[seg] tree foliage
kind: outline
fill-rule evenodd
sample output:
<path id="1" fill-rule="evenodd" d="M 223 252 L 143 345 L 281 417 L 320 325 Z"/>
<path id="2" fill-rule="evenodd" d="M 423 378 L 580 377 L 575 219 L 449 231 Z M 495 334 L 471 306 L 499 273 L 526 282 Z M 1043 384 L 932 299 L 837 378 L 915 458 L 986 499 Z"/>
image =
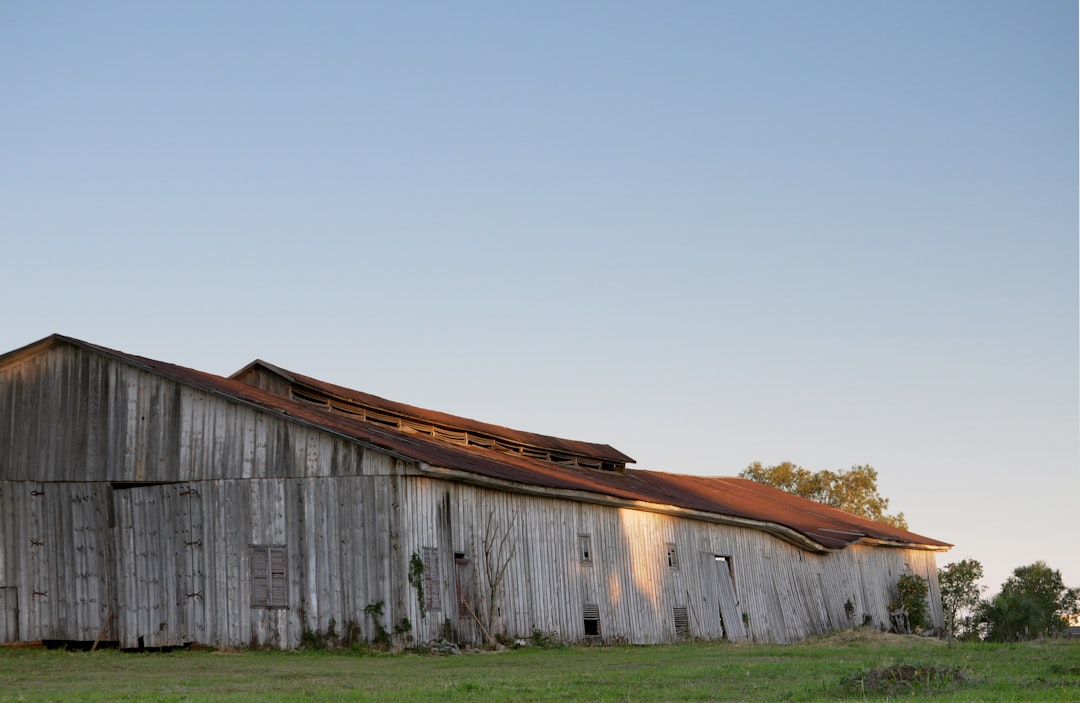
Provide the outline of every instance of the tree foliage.
<path id="1" fill-rule="evenodd" d="M 754 462 L 738 475 L 748 479 L 876 521 L 907 529 L 907 524 L 903 514 L 889 515 L 885 513 L 890 501 L 877 492 L 877 471 L 869 465 L 857 465 L 848 470 L 812 472 L 789 462 L 767 467 L 758 462 Z"/>
<path id="2" fill-rule="evenodd" d="M 986 633 L 986 639 L 997 641 L 1011 641 L 1050 636 L 1062 633 L 1067 627 L 1067 617 L 1076 611 L 1080 597 L 1080 589 L 1065 587 L 1059 570 L 1053 570 L 1042 560 L 1032 564 L 1015 569 L 1012 576 L 1003 583 L 1001 592 L 988 601 L 983 601 L 978 610 L 978 618 Z"/>
<path id="3" fill-rule="evenodd" d="M 900 632 L 917 632 L 931 625 L 927 609 L 928 584 L 926 580 L 916 574 L 904 574 L 899 578 L 896 586 L 897 594 L 896 600 L 890 604 L 890 610 L 902 614 L 901 620 L 903 624 L 896 623 L 896 629 Z"/>
<path id="4" fill-rule="evenodd" d="M 949 636 L 964 640 L 978 638 L 978 625 L 975 618 L 976 611 L 979 605 L 983 588 L 977 583 L 983 576 L 983 567 L 979 561 L 972 559 L 967 559 L 944 566 L 938 570 L 938 576 L 946 629 Z"/>

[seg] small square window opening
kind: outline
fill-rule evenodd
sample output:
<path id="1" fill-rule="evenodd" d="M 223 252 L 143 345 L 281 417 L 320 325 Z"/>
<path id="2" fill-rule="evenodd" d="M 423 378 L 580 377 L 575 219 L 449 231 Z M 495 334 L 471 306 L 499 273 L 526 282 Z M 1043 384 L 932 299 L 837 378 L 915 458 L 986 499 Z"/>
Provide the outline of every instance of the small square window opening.
<path id="1" fill-rule="evenodd" d="M 582 564 L 592 564 L 593 559 L 593 555 L 591 543 L 591 535 L 587 534 L 579 534 L 578 538 L 579 554 L 579 559 Z"/>
<path id="2" fill-rule="evenodd" d="M 666 548 L 666 555 L 668 567 L 673 570 L 678 570 L 679 566 L 678 555 L 676 545 L 672 543 L 667 543 Z"/>

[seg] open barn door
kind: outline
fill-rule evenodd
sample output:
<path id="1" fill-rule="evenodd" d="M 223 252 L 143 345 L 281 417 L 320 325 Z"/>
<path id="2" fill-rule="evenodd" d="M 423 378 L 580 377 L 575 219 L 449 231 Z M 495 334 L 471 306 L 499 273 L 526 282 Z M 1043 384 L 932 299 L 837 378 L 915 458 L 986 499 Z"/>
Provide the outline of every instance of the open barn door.
<path id="1" fill-rule="evenodd" d="M 746 641 L 747 635 L 735 591 L 730 557 L 705 552 L 701 554 L 702 564 L 701 572 L 703 581 L 701 591 L 704 600 L 703 619 L 707 636 L 721 637 L 733 641 Z"/>
<path id="2" fill-rule="evenodd" d="M 117 638 L 121 647 L 130 648 L 179 646 L 196 640 L 196 630 L 202 619 L 202 530 L 201 507 L 197 491 L 186 484 L 165 484 L 149 486 L 114 485 L 117 544 Z"/>

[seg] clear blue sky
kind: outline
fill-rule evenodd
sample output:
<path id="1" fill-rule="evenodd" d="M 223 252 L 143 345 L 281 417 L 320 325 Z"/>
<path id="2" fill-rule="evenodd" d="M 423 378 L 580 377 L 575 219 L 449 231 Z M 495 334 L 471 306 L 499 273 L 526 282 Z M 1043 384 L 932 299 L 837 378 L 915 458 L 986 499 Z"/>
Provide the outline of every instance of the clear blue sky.
<path id="1" fill-rule="evenodd" d="M 649 469 L 732 476 L 755 460 L 834 470 L 868 462 L 880 471 L 879 487 L 916 531 L 958 545 L 938 563 L 969 557 L 983 561 L 992 592 L 1015 567 L 1043 559 L 1080 587 L 1080 419 L 1078 415 L 1078 23 L 1076 2 L 385 2 L 26 2 L 0 1 L 0 349 L 11 350 L 54 332 L 215 373 L 229 374 L 255 357 L 384 397 L 533 431 L 613 444 Z"/>

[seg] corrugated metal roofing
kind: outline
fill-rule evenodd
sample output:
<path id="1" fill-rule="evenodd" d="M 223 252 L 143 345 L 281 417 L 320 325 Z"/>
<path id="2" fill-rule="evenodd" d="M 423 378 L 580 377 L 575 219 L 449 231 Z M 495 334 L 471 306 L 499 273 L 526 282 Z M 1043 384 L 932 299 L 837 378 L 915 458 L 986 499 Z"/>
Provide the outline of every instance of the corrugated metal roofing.
<path id="1" fill-rule="evenodd" d="M 530 488 L 572 491 L 750 521 L 761 524 L 763 530 L 773 525 L 791 530 L 825 549 L 839 549 L 863 539 L 933 549 L 948 549 L 949 544 L 885 524 L 875 522 L 744 479 L 737 478 L 693 476 L 654 471 L 628 469 L 623 473 L 564 466 L 513 454 L 506 454 L 443 443 L 424 435 L 408 434 L 321 410 L 224 377 L 113 350 L 57 335 L 1 357 L 0 362 L 40 345 L 41 351 L 60 341 L 105 354 L 179 382 L 329 431 L 429 466 Z"/>
<path id="2" fill-rule="evenodd" d="M 371 394 L 333 384 L 285 369 L 261 360 L 256 360 L 230 377 L 235 379 L 252 367 L 260 366 L 284 378 L 295 385 L 366 407 L 375 408 L 410 419 L 463 431 L 504 439 L 519 444 L 554 452 L 586 457 L 618 464 L 635 463 L 633 459 L 609 445 L 561 438 L 523 431 L 393 401 Z"/>

